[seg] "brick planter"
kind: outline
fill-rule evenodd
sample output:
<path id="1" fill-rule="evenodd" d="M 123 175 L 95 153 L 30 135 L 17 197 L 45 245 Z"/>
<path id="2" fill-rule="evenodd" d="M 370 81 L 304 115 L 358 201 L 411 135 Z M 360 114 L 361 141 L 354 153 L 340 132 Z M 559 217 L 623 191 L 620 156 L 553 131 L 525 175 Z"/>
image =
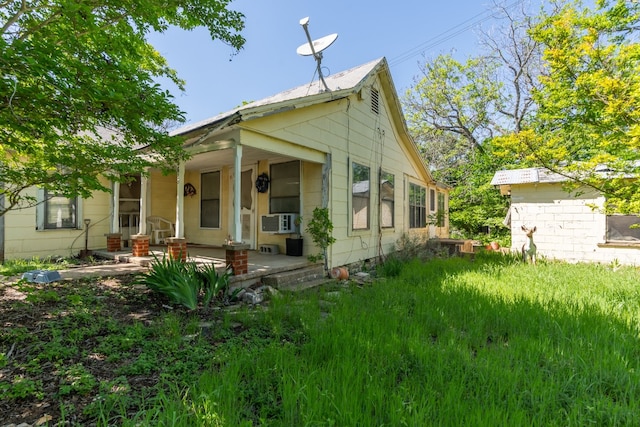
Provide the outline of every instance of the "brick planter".
<path id="1" fill-rule="evenodd" d="M 149 255 L 149 248 L 150 236 L 146 235 L 135 235 L 131 237 L 132 241 L 132 255 L 135 257 L 143 257 Z"/>
<path id="2" fill-rule="evenodd" d="M 186 238 L 179 238 L 173 237 L 165 239 L 168 245 L 168 254 L 171 259 L 179 259 L 186 262 L 187 256 L 187 242 Z"/>
<path id="3" fill-rule="evenodd" d="M 110 252 L 116 252 L 121 250 L 121 244 L 122 246 L 121 237 L 121 233 L 110 233 L 105 235 L 107 239 L 107 251 Z"/>
<path id="4" fill-rule="evenodd" d="M 227 268 L 229 266 L 232 270 L 234 275 L 240 275 L 248 273 L 248 254 L 249 244 L 237 244 L 233 245 L 222 245 L 225 250 Z"/>

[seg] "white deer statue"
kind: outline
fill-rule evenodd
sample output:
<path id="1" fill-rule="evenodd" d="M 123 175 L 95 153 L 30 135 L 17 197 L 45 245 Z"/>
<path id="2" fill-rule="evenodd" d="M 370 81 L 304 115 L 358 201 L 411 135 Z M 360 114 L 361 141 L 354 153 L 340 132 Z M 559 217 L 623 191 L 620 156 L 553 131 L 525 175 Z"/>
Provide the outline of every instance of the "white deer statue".
<path id="1" fill-rule="evenodd" d="M 536 254 L 537 248 L 533 240 L 533 235 L 536 231 L 537 227 L 535 226 L 530 229 L 523 225 L 522 225 L 521 229 L 525 232 L 527 239 L 525 243 L 522 247 L 522 253 L 523 261 L 526 263 L 530 257 L 530 259 L 532 264 L 535 265 L 536 263 Z"/>

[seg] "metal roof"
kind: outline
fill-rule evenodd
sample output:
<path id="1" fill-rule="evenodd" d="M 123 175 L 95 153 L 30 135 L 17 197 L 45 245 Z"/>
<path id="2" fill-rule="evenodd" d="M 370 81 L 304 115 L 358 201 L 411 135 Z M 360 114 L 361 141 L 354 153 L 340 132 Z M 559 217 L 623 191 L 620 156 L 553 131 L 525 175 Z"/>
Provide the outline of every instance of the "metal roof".
<path id="1" fill-rule="evenodd" d="M 491 182 L 491 185 L 503 185 L 518 184 L 539 182 L 538 168 L 529 168 L 527 169 L 503 170 L 496 172 Z"/>
<path id="2" fill-rule="evenodd" d="M 496 172 L 492 178 L 491 185 L 495 186 L 536 183 L 554 183 L 566 181 L 567 178 L 545 168 L 524 168 L 526 169 L 504 170 Z"/>
<path id="3" fill-rule="evenodd" d="M 290 104 L 295 104 L 296 100 L 312 102 L 317 97 L 319 102 L 325 98 L 331 99 L 345 96 L 345 92 L 350 92 L 355 88 L 374 70 L 386 62 L 384 57 L 323 78 L 330 90 L 329 92 L 324 91 L 324 87 L 319 80 L 314 81 L 247 104 L 234 109 L 203 120 L 195 123 L 186 125 L 171 132 L 171 135 L 181 135 L 197 129 L 207 127 L 219 122 L 224 122 L 236 115 L 246 116 L 258 113 L 263 114 L 270 111 L 281 110 Z"/>

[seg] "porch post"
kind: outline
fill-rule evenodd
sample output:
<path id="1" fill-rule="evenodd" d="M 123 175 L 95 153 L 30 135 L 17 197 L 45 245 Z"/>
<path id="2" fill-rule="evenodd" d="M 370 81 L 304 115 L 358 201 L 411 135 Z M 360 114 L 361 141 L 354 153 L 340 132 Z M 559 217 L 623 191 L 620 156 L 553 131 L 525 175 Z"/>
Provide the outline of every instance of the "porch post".
<path id="1" fill-rule="evenodd" d="M 184 185 L 185 165 L 185 161 L 180 161 L 178 168 L 177 177 L 177 194 L 176 207 L 175 230 L 175 237 L 180 238 L 184 238 Z"/>
<path id="2" fill-rule="evenodd" d="M 120 183 L 115 180 L 112 184 L 112 212 L 111 225 L 110 230 L 111 234 L 120 233 L 119 226 L 119 197 Z"/>
<path id="3" fill-rule="evenodd" d="M 138 235 L 146 235 L 147 231 L 147 225 L 146 221 L 147 213 L 147 207 L 148 193 L 147 195 L 148 187 L 148 178 L 143 174 L 141 177 L 141 191 L 139 219 L 139 228 Z"/>
<path id="4" fill-rule="evenodd" d="M 110 232 L 105 235 L 107 239 L 107 252 L 116 252 L 121 250 L 121 236 L 119 224 L 119 197 L 120 183 L 116 181 L 112 181 L 112 197 L 111 201 L 112 207 L 112 215 L 110 227 Z"/>
<path id="5" fill-rule="evenodd" d="M 232 235 L 233 241 L 238 243 L 242 242 L 241 210 L 241 182 L 242 172 L 241 168 L 242 158 L 242 146 L 238 144 L 234 146 L 235 163 L 234 164 L 235 171 L 234 178 L 234 203 L 233 222 L 234 226 Z"/>
<path id="6" fill-rule="evenodd" d="M 147 200 L 148 178 L 143 174 L 141 174 L 141 179 L 140 184 L 141 184 L 139 216 L 139 227 L 138 234 L 131 237 L 132 239 L 132 253 L 134 257 L 146 257 L 149 253 L 150 236 L 146 235 L 147 226 L 146 222 L 147 212 Z"/>

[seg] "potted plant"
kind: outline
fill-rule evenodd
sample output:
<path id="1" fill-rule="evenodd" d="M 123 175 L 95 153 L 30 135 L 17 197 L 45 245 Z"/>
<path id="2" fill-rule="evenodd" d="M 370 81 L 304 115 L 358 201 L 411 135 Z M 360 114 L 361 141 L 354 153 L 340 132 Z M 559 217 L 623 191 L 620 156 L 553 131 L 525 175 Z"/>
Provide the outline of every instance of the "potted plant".
<path id="1" fill-rule="evenodd" d="M 326 263 L 326 254 L 328 246 L 334 243 L 336 239 L 332 236 L 333 226 L 329 216 L 329 212 L 328 208 L 320 208 L 318 207 L 314 209 L 312 218 L 307 225 L 306 230 L 312 237 L 313 242 L 320 248 L 321 252 L 322 253 L 314 255 L 312 254 L 307 257 L 311 262 L 316 262 L 324 258 Z"/>
<path id="2" fill-rule="evenodd" d="M 296 227 L 296 232 L 293 237 L 286 238 L 286 255 L 291 256 L 302 256 L 303 248 L 303 240 L 300 232 L 302 221 L 303 220 L 302 216 L 297 216 L 293 223 Z"/>

